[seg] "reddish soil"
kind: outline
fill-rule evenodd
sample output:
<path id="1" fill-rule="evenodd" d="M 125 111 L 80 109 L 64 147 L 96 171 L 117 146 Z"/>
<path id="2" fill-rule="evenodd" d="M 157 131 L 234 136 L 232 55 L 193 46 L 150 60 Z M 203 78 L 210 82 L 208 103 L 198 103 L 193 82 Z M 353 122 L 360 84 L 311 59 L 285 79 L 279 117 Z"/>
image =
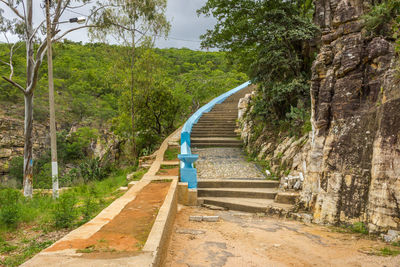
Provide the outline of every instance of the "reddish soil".
<path id="1" fill-rule="evenodd" d="M 45 251 L 57 251 L 67 249 L 72 249 L 81 250 L 81 252 L 135 252 L 140 251 L 146 241 L 159 210 L 168 192 L 170 186 L 170 182 L 160 182 L 156 183 L 151 183 L 144 187 L 138 194 L 135 199 L 125 206 L 122 210 L 116 217 L 88 239 L 78 239 L 67 241 L 62 241 Z"/>
<path id="2" fill-rule="evenodd" d="M 160 169 L 157 173 L 156 175 L 163 176 L 179 176 L 179 168 L 177 165 L 177 167 L 169 169 Z"/>

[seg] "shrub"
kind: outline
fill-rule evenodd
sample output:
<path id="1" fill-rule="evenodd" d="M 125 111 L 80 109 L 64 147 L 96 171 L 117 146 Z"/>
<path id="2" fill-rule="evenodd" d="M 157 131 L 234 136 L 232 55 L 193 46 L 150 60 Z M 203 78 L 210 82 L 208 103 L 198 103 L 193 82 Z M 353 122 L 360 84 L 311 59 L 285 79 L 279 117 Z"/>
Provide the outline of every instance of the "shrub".
<path id="1" fill-rule="evenodd" d="M 37 172 L 34 176 L 34 184 L 36 188 L 38 188 L 47 189 L 52 188 L 52 181 L 51 176 L 52 178 L 51 168 L 51 164 L 52 163 L 48 162 L 39 167 L 41 168 L 40 169 L 38 168 Z"/>
<path id="2" fill-rule="evenodd" d="M 23 181 L 23 164 L 24 160 L 23 157 L 15 157 L 11 159 L 9 167 L 9 176 L 17 181 L 18 183 L 22 185 Z"/>
<path id="3" fill-rule="evenodd" d="M 363 222 L 357 222 L 353 224 L 350 227 L 350 229 L 354 232 L 363 234 L 367 234 L 369 233 L 367 228 Z"/>
<path id="4" fill-rule="evenodd" d="M 286 115 L 287 119 L 289 119 L 290 126 L 290 134 L 293 135 L 300 136 L 298 135 L 303 135 L 311 131 L 310 113 L 307 109 L 303 108 L 300 108 L 291 106 L 291 110 Z"/>
<path id="5" fill-rule="evenodd" d="M 77 168 L 73 168 L 63 175 L 59 177 L 59 182 L 61 187 L 64 187 L 71 186 L 78 183 L 78 182 L 80 178 L 80 170 Z"/>
<path id="6" fill-rule="evenodd" d="M 394 28 L 394 24 L 395 24 L 400 22 L 399 14 L 400 16 L 400 1 L 396 0 L 386 0 L 379 4 L 373 6 L 370 12 L 369 12 L 363 16 L 368 35 L 373 36 L 382 36 L 391 38 L 393 34 Z"/>
<path id="7" fill-rule="evenodd" d="M 54 224 L 56 228 L 67 228 L 73 225 L 74 222 L 78 215 L 75 206 L 77 202 L 77 199 L 75 194 L 68 192 L 67 192 L 63 194 L 57 199 L 52 212 Z"/>
<path id="8" fill-rule="evenodd" d="M 109 166 L 105 165 L 106 166 L 101 166 L 101 163 L 99 158 L 95 158 L 93 159 L 89 159 L 83 162 L 79 165 L 80 171 L 81 176 L 85 182 L 104 179 L 108 174 L 110 169 Z"/>
<path id="9" fill-rule="evenodd" d="M 92 217 L 93 214 L 97 211 L 98 207 L 98 205 L 92 196 L 87 196 L 89 197 L 85 198 L 83 207 L 82 208 L 83 222 L 85 222 L 89 221 Z"/>
<path id="10" fill-rule="evenodd" d="M 22 194 L 18 190 L 7 188 L 9 189 L 4 189 L 0 191 L 0 223 L 8 227 L 13 227 L 13 228 L 17 227 L 21 219 L 21 202 L 23 198 Z"/>

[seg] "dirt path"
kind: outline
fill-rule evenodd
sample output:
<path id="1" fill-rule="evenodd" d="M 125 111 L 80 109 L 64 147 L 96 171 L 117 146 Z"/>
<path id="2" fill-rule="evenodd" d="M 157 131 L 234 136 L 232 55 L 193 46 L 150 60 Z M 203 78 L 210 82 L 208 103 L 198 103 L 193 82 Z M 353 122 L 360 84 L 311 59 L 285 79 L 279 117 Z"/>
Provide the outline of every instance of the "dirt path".
<path id="1" fill-rule="evenodd" d="M 257 216 L 230 211 L 215 211 L 194 207 L 183 207 L 177 215 L 166 263 L 166 267 L 178 267 L 182 266 L 199 267 L 211 266 L 216 267 L 231 266 L 235 267 L 282 266 L 391 266 L 400 266 L 400 255 L 396 257 L 386 257 L 370 255 L 366 251 L 376 251 L 385 246 L 382 242 L 365 239 L 356 234 L 351 234 L 334 232 L 330 228 L 313 225 L 308 225 L 298 222 Z M 219 215 L 221 218 L 219 222 L 189 222 L 189 215 Z"/>

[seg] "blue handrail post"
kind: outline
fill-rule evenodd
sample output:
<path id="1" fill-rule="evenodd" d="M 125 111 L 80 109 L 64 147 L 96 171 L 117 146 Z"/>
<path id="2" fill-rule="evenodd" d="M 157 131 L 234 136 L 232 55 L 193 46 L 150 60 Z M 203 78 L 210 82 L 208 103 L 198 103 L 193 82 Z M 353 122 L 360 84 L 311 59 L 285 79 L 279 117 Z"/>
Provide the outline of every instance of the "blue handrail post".
<path id="1" fill-rule="evenodd" d="M 180 172 L 181 180 L 182 182 L 186 182 L 188 183 L 188 187 L 189 189 L 193 189 L 197 188 L 197 170 L 193 167 L 193 163 L 198 159 L 198 155 L 194 154 L 179 154 L 178 157 L 183 163 L 184 164 L 183 168 L 181 165 Z"/>

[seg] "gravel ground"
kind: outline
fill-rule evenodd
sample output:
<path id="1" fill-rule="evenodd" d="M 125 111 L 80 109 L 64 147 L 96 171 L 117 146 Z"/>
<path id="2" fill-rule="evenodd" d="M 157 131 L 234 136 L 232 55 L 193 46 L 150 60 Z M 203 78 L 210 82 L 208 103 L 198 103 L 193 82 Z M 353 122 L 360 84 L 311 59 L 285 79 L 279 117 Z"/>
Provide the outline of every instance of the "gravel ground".
<path id="1" fill-rule="evenodd" d="M 227 148 L 219 147 L 217 148 L 199 148 L 191 150 L 193 154 L 199 154 L 199 159 L 195 162 L 199 179 L 266 179 L 253 163 L 247 161 L 241 148 Z"/>

